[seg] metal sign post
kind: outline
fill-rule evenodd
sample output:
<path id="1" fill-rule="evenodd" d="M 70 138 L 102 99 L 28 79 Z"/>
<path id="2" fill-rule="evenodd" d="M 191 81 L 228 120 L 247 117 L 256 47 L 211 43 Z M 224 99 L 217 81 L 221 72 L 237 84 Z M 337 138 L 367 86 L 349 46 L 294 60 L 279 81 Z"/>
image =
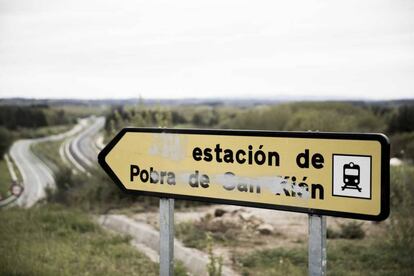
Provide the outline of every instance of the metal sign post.
<path id="1" fill-rule="evenodd" d="M 174 199 L 164 198 L 160 198 L 160 206 L 159 210 L 160 214 L 160 276 L 172 276 L 174 273 L 174 261 L 173 263 L 174 255 Z"/>
<path id="2" fill-rule="evenodd" d="M 326 216 L 315 215 L 309 214 L 309 230 L 308 253 L 308 268 L 310 276 L 317 276 L 326 275 Z"/>

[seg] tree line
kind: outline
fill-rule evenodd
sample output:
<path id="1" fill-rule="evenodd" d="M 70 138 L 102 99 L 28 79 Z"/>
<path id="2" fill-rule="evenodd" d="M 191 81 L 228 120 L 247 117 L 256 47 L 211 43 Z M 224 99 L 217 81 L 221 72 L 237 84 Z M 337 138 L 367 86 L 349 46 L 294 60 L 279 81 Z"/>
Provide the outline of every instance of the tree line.
<path id="1" fill-rule="evenodd" d="M 46 105 L 26 106 L 5 106 L 0 106 L 0 160 L 8 149 L 15 138 L 19 137 L 19 132 L 23 129 L 33 129 L 41 127 L 69 124 L 72 120 L 65 114 L 64 110 L 50 108 Z"/>
<path id="2" fill-rule="evenodd" d="M 114 106 L 108 114 L 106 125 L 107 137 L 111 137 L 122 128 L 127 126 L 146 127 L 159 127 L 204 128 L 239 129 L 273 130 L 282 131 L 308 131 L 349 132 L 368 132 L 385 133 L 390 137 L 392 145 L 392 156 L 409 159 L 414 159 L 414 104 L 406 104 L 395 106 L 390 105 L 358 104 L 339 102 L 298 102 L 273 105 L 263 105 L 243 108 L 217 105 L 213 106 L 199 105 L 201 106 L 187 105 L 170 107 L 166 106 L 155 107 L 147 107 L 143 105 L 133 106 Z"/>

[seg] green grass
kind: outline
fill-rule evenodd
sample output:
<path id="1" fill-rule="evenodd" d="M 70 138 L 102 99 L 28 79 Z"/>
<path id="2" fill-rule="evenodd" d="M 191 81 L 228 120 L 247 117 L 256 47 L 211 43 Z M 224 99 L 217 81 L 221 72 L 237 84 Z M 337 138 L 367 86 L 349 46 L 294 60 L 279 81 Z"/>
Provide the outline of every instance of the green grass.
<path id="1" fill-rule="evenodd" d="M 194 223 L 190 222 L 184 222 L 177 224 L 175 227 L 175 234 L 177 238 L 183 242 L 185 246 L 202 250 L 207 248 L 208 242 L 208 236 L 207 231 L 206 231 L 195 226 Z"/>
<path id="2" fill-rule="evenodd" d="M 15 130 L 15 134 L 18 139 L 31 138 L 43 137 L 62 133 L 70 130 L 73 126 L 74 125 L 69 124 L 67 125 L 63 125 L 49 126 L 34 128 L 21 128 L 16 131 Z"/>
<path id="3" fill-rule="evenodd" d="M 8 170 L 6 161 L 4 159 L 0 159 L 0 196 L 3 198 L 7 197 L 9 194 L 9 190 L 12 183 L 12 180 L 10 176 L 9 170 Z"/>
<path id="4" fill-rule="evenodd" d="M 35 155 L 42 159 L 56 174 L 58 172 L 60 168 L 64 167 L 64 164 L 59 154 L 59 149 L 62 143 L 62 141 L 46 141 L 48 142 L 44 142 L 33 144 L 31 147 L 31 149 Z"/>
<path id="5" fill-rule="evenodd" d="M 89 216 L 81 212 L 61 207 L 57 205 L 46 205 L 29 209 L 10 209 L 0 211 L 0 231 L 1 235 L 0 242 L 0 275 L 129 275 L 158 275 L 158 265 L 152 262 L 145 256 L 129 245 L 129 238 L 109 233 L 103 230 L 96 224 L 92 222 Z M 176 275 L 185 275 L 185 269 L 179 264 L 176 269 Z"/>
<path id="6" fill-rule="evenodd" d="M 234 257 L 237 270 L 241 272 L 242 275 L 293 275 L 307 275 L 307 253 L 305 248 L 285 249 L 281 248 L 279 249 L 261 250 L 252 252 L 244 255 L 238 255 Z"/>
<path id="7" fill-rule="evenodd" d="M 327 275 L 414 275 L 414 270 L 412 266 L 414 263 L 414 258 L 413 254 L 402 254 L 400 250 L 374 240 L 357 241 L 349 240 L 332 240 L 328 241 L 327 254 Z M 236 262 L 238 269 L 242 275 L 307 275 L 307 247 L 287 249 L 280 248 L 276 249 L 256 251 L 242 256 L 236 257 Z"/>
<path id="8" fill-rule="evenodd" d="M 183 242 L 187 247 L 195 248 L 197 249 L 206 251 L 208 247 L 209 237 L 214 244 L 231 247 L 243 245 L 254 243 L 254 237 L 247 237 L 243 230 L 235 228 L 223 228 L 222 231 L 210 231 L 204 228 L 202 223 L 198 224 L 193 222 L 183 222 L 176 225 L 175 233 L 177 238 Z"/>
<path id="9" fill-rule="evenodd" d="M 209 238 L 213 244 L 231 248 L 237 247 L 252 248 L 258 245 L 266 244 L 270 240 L 279 237 L 280 233 L 274 233 L 265 237 L 254 230 L 227 224 L 225 223 L 221 224 L 219 228 L 216 224 L 212 229 L 210 222 L 210 218 L 205 218 L 198 222 L 184 222 L 178 223 L 175 227 L 175 231 L 176 237 L 184 243 L 188 247 L 190 247 L 205 251 L 208 250 Z"/>

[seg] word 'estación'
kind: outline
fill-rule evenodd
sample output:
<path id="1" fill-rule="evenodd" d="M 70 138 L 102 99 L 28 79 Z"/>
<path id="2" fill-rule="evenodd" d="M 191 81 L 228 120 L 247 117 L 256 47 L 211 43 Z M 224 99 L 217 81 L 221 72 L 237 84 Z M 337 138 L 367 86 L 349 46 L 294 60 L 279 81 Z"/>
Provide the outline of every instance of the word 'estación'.
<path id="1" fill-rule="evenodd" d="M 241 149 L 234 151 L 231 149 L 223 149 L 220 144 L 216 144 L 215 148 L 206 148 L 194 147 L 192 154 L 194 161 L 204 161 L 209 162 L 214 161 L 218 163 L 232 163 L 236 162 L 239 164 L 247 164 L 251 165 L 253 164 L 262 165 L 266 164 L 269 166 L 280 166 L 280 157 L 277 151 L 270 151 L 266 152 L 262 150 L 263 146 L 264 145 L 260 145 L 256 150 L 252 145 L 249 145 L 247 150 Z"/>

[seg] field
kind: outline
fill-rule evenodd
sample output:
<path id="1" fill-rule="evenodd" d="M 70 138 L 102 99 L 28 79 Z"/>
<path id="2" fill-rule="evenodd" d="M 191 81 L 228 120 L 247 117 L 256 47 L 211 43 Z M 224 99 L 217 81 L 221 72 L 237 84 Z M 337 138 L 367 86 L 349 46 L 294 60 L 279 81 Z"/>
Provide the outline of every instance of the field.
<path id="1" fill-rule="evenodd" d="M 67 209 L 61 206 L 48 204 L 36 207 L 29 210 L 15 209 L 4 210 L 0 211 L 0 231 L 1 235 L 0 244 L 0 251 L 3 255 L 0 259 L 0 275 L 158 275 L 158 265 L 152 262 L 146 257 L 129 245 L 129 238 L 120 236 L 106 232 L 93 222 L 91 217 L 79 211 Z M 178 267 L 175 275 L 185 275 L 183 267 Z"/>

